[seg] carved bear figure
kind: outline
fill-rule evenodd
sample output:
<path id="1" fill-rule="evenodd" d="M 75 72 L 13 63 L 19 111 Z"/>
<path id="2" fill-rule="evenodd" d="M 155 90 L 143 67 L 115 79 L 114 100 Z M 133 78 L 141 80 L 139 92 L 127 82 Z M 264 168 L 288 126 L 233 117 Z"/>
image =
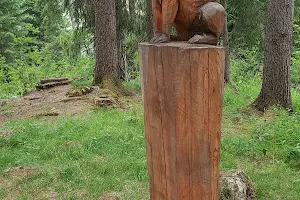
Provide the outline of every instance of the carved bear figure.
<path id="1" fill-rule="evenodd" d="M 189 43 L 200 44 L 209 44 L 216 45 L 221 34 L 225 20 L 225 11 L 224 7 L 215 0 L 152 0 L 152 7 L 154 22 L 155 30 L 155 34 L 151 41 L 153 43 L 162 43 L 170 41 L 172 26 L 174 26 L 176 30 L 177 34 L 176 38 L 171 38 L 180 41 L 188 41 Z"/>

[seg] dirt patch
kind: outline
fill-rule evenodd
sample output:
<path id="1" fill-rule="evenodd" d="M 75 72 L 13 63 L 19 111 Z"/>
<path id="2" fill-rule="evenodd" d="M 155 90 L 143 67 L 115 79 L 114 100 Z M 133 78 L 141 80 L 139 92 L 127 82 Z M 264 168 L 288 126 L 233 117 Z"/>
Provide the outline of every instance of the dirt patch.
<path id="1" fill-rule="evenodd" d="M 8 189 L 8 188 L 12 187 L 13 183 L 12 180 L 9 179 L 3 175 L 0 175 L 0 188 Z"/>
<path id="2" fill-rule="evenodd" d="M 8 130 L 1 130 L 0 128 L 0 138 L 4 138 L 7 137 L 12 134 L 12 131 Z"/>
<path id="3" fill-rule="evenodd" d="M 16 179 L 26 179 L 33 175 L 36 171 L 35 170 L 32 166 L 27 167 L 21 166 L 16 167 L 10 168 L 4 171 L 4 173 L 9 175 L 11 178 Z"/>
<path id="4" fill-rule="evenodd" d="M 57 193 L 53 191 L 50 191 L 47 195 L 47 199 L 50 200 L 56 200 L 57 198 Z"/>
<path id="5" fill-rule="evenodd" d="M 21 166 L 17 166 L 19 167 L 14 167 L 6 169 L 3 173 L 0 174 L 0 188 L 4 189 L 6 191 L 4 195 L 6 197 L 2 197 L 2 199 L 6 200 L 17 199 L 17 198 L 19 195 L 21 190 L 20 186 L 17 182 L 18 180 L 23 179 L 27 179 L 35 174 L 36 174 L 36 170 L 31 166 L 27 167 Z"/>
<path id="6" fill-rule="evenodd" d="M 120 196 L 116 193 L 106 193 L 102 195 L 99 199 L 100 200 L 120 200 Z"/>
<path id="7" fill-rule="evenodd" d="M 81 112 L 90 110 L 96 107 L 102 106 L 106 107 L 119 102 L 117 97 L 111 92 L 108 93 L 107 90 L 103 90 L 98 87 L 92 87 L 88 92 L 84 92 L 83 96 L 77 97 L 77 95 L 70 97 L 66 94 L 70 91 L 74 91 L 73 85 L 63 85 L 54 87 L 46 90 L 34 91 L 26 93 L 23 97 L 1 100 L 0 105 L 0 124 L 10 120 L 21 119 L 31 117 L 40 117 L 55 118 L 63 115 L 72 116 L 76 114 Z M 2 135 L 7 134 L 3 132 Z M 120 102 L 124 102 L 121 99 Z M 82 91 L 82 88 L 79 89 Z"/>
<path id="8" fill-rule="evenodd" d="M 4 200 L 13 200 L 18 199 L 18 197 L 20 194 L 20 190 L 21 190 L 20 186 L 14 186 L 16 187 L 12 187 L 10 191 L 8 191 L 5 195 L 7 196 L 1 198 Z"/>

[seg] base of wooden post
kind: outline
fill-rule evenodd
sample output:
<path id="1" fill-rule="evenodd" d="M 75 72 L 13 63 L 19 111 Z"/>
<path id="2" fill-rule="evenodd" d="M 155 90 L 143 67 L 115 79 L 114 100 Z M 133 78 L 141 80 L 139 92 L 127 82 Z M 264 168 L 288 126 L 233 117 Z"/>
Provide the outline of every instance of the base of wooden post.
<path id="1" fill-rule="evenodd" d="M 220 143 L 222 103 L 224 56 L 224 49 L 216 46 L 198 45 L 193 45 L 181 42 L 176 43 L 156 44 L 143 43 L 139 45 L 139 50 L 142 88 L 143 92 L 145 124 L 145 134 L 146 138 L 148 167 L 151 197 L 152 200 L 205 200 L 218 200 L 218 192 Z"/>

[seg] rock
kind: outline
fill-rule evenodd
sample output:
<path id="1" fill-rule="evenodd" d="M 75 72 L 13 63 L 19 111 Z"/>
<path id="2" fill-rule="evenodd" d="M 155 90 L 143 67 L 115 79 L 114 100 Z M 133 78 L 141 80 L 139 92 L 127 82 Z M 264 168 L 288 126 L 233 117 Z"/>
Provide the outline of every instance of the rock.
<path id="1" fill-rule="evenodd" d="M 77 88 L 73 88 L 68 91 L 66 95 L 66 96 L 71 97 L 77 97 L 85 95 L 91 92 L 92 92 L 93 88 L 91 87 L 75 87 Z"/>
<path id="2" fill-rule="evenodd" d="M 254 200 L 255 198 L 255 189 L 250 180 L 243 171 L 233 171 L 235 170 L 221 173 L 220 178 L 220 200 Z"/>

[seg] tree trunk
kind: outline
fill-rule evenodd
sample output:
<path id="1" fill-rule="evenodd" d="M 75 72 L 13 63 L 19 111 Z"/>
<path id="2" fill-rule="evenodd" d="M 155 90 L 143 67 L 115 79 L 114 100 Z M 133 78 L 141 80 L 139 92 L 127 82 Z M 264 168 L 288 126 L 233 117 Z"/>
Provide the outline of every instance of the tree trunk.
<path id="1" fill-rule="evenodd" d="M 225 65 L 224 78 L 224 82 L 226 83 L 230 83 L 230 56 L 229 43 L 228 30 L 227 15 L 226 17 L 222 34 L 222 44 L 225 49 Z M 222 2 L 221 2 L 225 9 L 227 10 L 227 0 L 222 0 Z"/>
<path id="2" fill-rule="evenodd" d="M 114 77 L 118 76 L 118 62 L 116 25 L 116 15 L 115 0 L 94 0 L 95 15 L 95 19 L 94 40 L 95 44 L 96 64 L 94 72 L 94 78 L 93 85 L 99 85 L 102 81 L 105 76 Z"/>
<path id="3" fill-rule="evenodd" d="M 279 105 L 292 111 L 292 107 L 290 87 L 290 74 L 291 56 L 292 34 L 292 25 L 294 2 L 293 0 L 269 0 L 267 10 L 267 19 L 265 37 L 265 53 L 263 76 L 263 80 L 261 92 L 254 103 L 254 105 L 258 110 L 263 111 L 273 105 Z"/>
<path id="4" fill-rule="evenodd" d="M 154 35 L 153 17 L 152 10 L 152 0 L 146 0 L 147 2 L 147 10 L 146 8 L 147 16 L 147 21 L 148 33 L 148 37 L 147 37 L 150 42 L 151 39 Z"/>

